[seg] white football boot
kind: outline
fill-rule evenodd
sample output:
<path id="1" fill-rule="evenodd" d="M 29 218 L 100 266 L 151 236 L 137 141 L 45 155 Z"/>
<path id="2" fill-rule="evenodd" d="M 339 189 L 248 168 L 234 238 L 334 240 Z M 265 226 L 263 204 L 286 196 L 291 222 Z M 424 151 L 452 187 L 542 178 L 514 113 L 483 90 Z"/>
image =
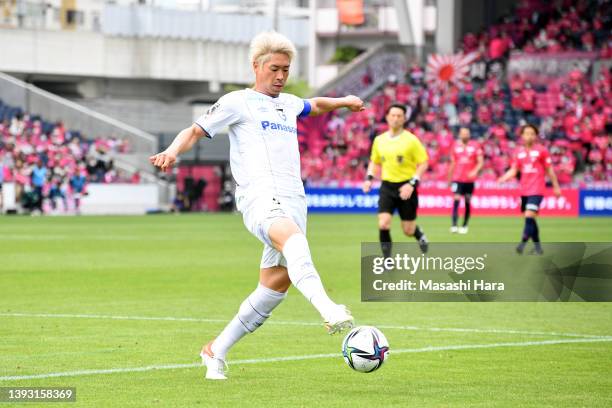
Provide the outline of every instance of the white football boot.
<path id="1" fill-rule="evenodd" d="M 458 231 L 458 227 L 456 226 L 451 226 L 450 228 L 450 232 L 453 233 L 457 233 Z"/>
<path id="2" fill-rule="evenodd" d="M 461 234 L 467 234 L 468 232 L 468 227 L 466 226 L 462 226 L 464 227 L 460 227 L 458 231 L 460 235 Z"/>
<path id="3" fill-rule="evenodd" d="M 354 327 L 354 319 L 349 310 L 343 305 L 338 305 L 328 316 L 325 320 L 324 324 L 327 330 L 330 335 L 343 332 L 345 330 L 349 330 Z"/>
<path id="4" fill-rule="evenodd" d="M 226 380 L 227 378 L 225 374 L 226 373 L 227 365 L 225 361 L 214 357 L 211 347 L 212 341 L 205 345 L 200 354 L 202 358 L 202 364 L 206 366 L 206 373 L 205 378 L 211 380 Z"/>

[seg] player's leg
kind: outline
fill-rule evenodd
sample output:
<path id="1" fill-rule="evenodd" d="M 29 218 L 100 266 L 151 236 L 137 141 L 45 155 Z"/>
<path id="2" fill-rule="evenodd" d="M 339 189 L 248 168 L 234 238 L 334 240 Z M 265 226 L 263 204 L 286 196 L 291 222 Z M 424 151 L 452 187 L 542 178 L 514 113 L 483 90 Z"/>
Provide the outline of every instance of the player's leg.
<path id="1" fill-rule="evenodd" d="M 74 202 L 75 210 L 76 214 L 80 214 L 81 192 L 74 192 Z"/>
<path id="2" fill-rule="evenodd" d="M 314 265 L 306 237 L 299 226 L 290 218 L 281 217 L 275 219 L 268 230 L 268 235 L 274 247 L 281 252 L 287 262 L 288 275 L 291 282 L 317 310 L 324 320 L 329 333 L 333 334 L 353 326 L 353 319 L 345 306 L 334 303 L 326 293 L 319 274 Z"/>
<path id="3" fill-rule="evenodd" d="M 416 223 L 418 204 L 418 199 L 417 192 L 416 189 L 408 200 L 402 200 L 398 208 L 401 221 L 402 229 L 405 235 L 414 237 L 418 242 L 420 248 L 423 253 L 427 253 L 429 243 L 427 238 L 421 227 Z"/>
<path id="4" fill-rule="evenodd" d="M 388 212 L 379 212 L 378 215 L 379 241 L 380 241 L 381 249 L 384 257 L 390 257 L 392 252 L 392 241 L 391 234 L 392 214 Z"/>
<path id="5" fill-rule="evenodd" d="M 451 186 L 451 190 L 453 193 L 453 201 L 452 218 L 452 222 L 450 230 L 451 233 L 457 233 L 458 231 L 457 222 L 458 224 L 458 215 L 460 203 L 461 195 L 457 193 L 458 187 L 458 182 L 452 182 Z"/>
<path id="6" fill-rule="evenodd" d="M 464 183 L 462 194 L 463 192 L 465 210 L 464 217 L 463 225 L 458 232 L 462 234 L 467 234 L 468 230 L 468 225 L 471 213 L 471 200 L 473 192 L 474 183 Z"/>
<path id="7" fill-rule="evenodd" d="M 382 252 L 384 257 L 390 257 L 392 252 L 392 243 L 391 232 L 392 216 L 395 211 L 397 204 L 400 199 L 396 187 L 387 182 L 383 181 L 380 188 L 378 204 L 378 218 L 379 240 Z"/>
<path id="8" fill-rule="evenodd" d="M 539 232 L 539 228 L 537 222 L 537 217 L 539 210 L 540 205 L 544 197 L 540 195 L 535 195 L 533 196 L 529 196 L 527 202 L 525 214 L 526 223 L 530 223 L 530 236 L 534 244 L 535 253 L 540 255 L 544 253 L 543 252 L 540 241 Z"/>
<path id="9" fill-rule="evenodd" d="M 520 242 L 516 248 L 516 252 L 519 254 L 522 254 L 527 243 L 531 235 L 531 231 L 527 221 L 527 214 L 526 210 L 527 200 L 527 196 L 521 196 L 521 212 L 524 217 L 524 226 Z"/>
<path id="10" fill-rule="evenodd" d="M 535 253 L 540 255 L 544 253 L 543 252 L 541 245 L 539 233 L 539 227 L 537 221 L 537 211 L 533 211 L 533 215 L 529 218 L 531 218 L 532 228 L 532 240 L 534 244 L 534 249 Z"/>
<path id="11" fill-rule="evenodd" d="M 539 230 L 536 219 L 540 204 L 542 200 L 542 196 L 521 196 L 521 209 L 524 214 L 524 227 L 521 241 L 516 249 L 519 254 L 522 254 L 529 239 L 532 239 L 534 243 L 536 253 L 541 254 L 542 252 L 539 235 Z"/>
<path id="12" fill-rule="evenodd" d="M 272 312 L 285 298 L 290 282 L 286 266 L 277 265 L 277 266 L 264 267 L 260 268 L 260 277 L 258 286 L 241 304 L 237 313 L 234 317 L 217 337 L 203 348 L 201 355 L 207 368 L 206 379 L 225 379 L 226 356 L 231 347 L 246 335 L 253 332 L 262 325 L 270 316 Z M 272 264 L 280 262 L 280 254 L 272 248 L 265 247 L 261 265 Z"/>

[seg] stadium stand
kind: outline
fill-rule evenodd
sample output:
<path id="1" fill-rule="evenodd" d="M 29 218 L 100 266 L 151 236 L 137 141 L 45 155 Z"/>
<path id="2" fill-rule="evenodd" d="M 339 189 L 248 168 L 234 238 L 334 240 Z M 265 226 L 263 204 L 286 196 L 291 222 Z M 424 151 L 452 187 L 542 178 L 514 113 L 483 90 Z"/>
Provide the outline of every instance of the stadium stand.
<path id="1" fill-rule="evenodd" d="M 543 141 L 550 149 L 555 169 L 562 184 L 567 185 L 578 182 L 612 181 L 612 75 L 607 67 L 594 80 L 577 69 L 546 84 L 533 84 L 518 74 L 508 79 L 502 70 L 490 70 L 486 78 L 472 80 L 464 84 L 444 87 L 426 83 L 424 66 L 415 64 L 407 69 L 404 78 L 391 77 L 384 86 L 370 97 L 365 111 L 344 116 L 330 115 L 320 118 L 308 118 L 300 123 L 300 145 L 302 149 L 302 170 L 304 180 L 311 185 L 341 186 L 358 185 L 364 179 L 371 139 L 385 130 L 384 113 L 388 106 L 395 101 L 408 105 L 408 128 L 426 143 L 430 157 L 429 180 L 446 181 L 450 148 L 459 126 L 469 127 L 473 138 L 481 142 L 485 153 L 485 166 L 479 179 L 493 182 L 509 165 L 510 155 L 516 146 L 519 127 L 528 122 L 540 126 Z M 478 33 L 468 33 L 463 37 L 460 52 L 479 52 L 481 61 L 489 65 L 493 63 L 505 64 L 510 53 L 557 53 L 561 51 L 596 51 L 599 59 L 611 58 L 612 42 L 609 34 L 612 27 L 610 2 L 587 1 L 579 2 L 563 1 L 558 9 L 552 2 L 518 1 L 516 13 L 502 18 L 500 22 Z"/>
<path id="2" fill-rule="evenodd" d="M 112 137 L 97 137 L 91 140 L 79 132 L 66 129 L 62 122 L 49 122 L 40 117 L 23 111 L 19 108 L 8 106 L 0 101 L 0 167 L 3 182 L 15 182 L 17 201 L 27 210 L 55 208 L 56 198 L 62 198 L 65 204 L 68 195 L 73 193 L 72 177 L 83 175 L 87 183 L 140 183 L 140 173 L 127 174 L 115 168 L 113 161 L 116 154 L 127 153 L 129 149 L 128 141 Z M 47 197 L 49 202 L 43 202 Z"/>

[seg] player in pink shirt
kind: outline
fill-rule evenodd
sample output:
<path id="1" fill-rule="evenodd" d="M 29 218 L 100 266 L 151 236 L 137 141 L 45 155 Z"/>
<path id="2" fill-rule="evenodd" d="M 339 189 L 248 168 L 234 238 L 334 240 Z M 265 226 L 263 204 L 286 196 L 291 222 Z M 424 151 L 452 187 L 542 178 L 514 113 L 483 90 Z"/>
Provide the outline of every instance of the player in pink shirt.
<path id="1" fill-rule="evenodd" d="M 484 163 L 484 156 L 482 148 L 478 142 L 470 140 L 470 129 L 466 127 L 461 127 L 459 131 L 459 140 L 454 143 L 451 150 L 451 162 L 448 172 L 448 180 L 454 196 L 452 219 L 451 233 L 457 233 L 466 234 L 468 231 L 468 225 L 471 207 L 470 203 L 474 188 L 474 183 L 476 178 Z M 463 226 L 460 228 L 457 227 L 459 204 L 463 195 L 465 206 L 465 212 Z"/>
<path id="2" fill-rule="evenodd" d="M 498 184 L 507 181 L 515 177 L 520 171 L 521 210 L 524 214 L 525 222 L 521 243 L 517 246 L 516 251 L 522 255 L 527 242 L 531 238 L 534 244 L 536 254 L 543 254 L 540 242 L 538 225 L 536 219 L 545 191 L 545 174 L 549 176 L 553 186 L 555 196 L 559 197 L 561 193 L 557 179 L 553 169 L 551 159 L 547 150 L 544 146 L 537 144 L 538 130 L 536 126 L 529 124 L 522 126 L 520 133 L 524 144 L 516 149 L 510 169 L 498 179 Z"/>

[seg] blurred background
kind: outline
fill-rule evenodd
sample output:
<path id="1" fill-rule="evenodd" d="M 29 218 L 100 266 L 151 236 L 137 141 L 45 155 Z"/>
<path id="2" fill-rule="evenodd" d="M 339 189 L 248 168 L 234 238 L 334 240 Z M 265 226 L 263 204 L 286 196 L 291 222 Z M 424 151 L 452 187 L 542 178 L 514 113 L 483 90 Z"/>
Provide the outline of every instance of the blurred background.
<path id="1" fill-rule="evenodd" d="M 496 186 L 495 179 L 508 168 L 520 126 L 528 122 L 540 126 L 541 140 L 549 149 L 564 193 L 562 198 L 545 197 L 542 215 L 612 215 L 612 29 L 610 1 L 470 0 L 117 0 L 0 0 L 0 173 L 2 214 L 140 214 L 160 212 L 234 211 L 233 182 L 229 165 L 229 141 L 226 134 L 200 141 L 171 174 L 159 174 L 146 159 L 164 148 L 224 93 L 250 86 L 254 78 L 248 60 L 248 43 L 258 32 L 275 29 L 293 40 L 298 50 L 286 91 L 303 97 L 354 94 L 367 101 L 367 110 L 357 113 L 339 112 L 300 121 L 298 137 L 302 156 L 302 173 L 310 209 L 315 212 L 376 212 L 377 194 L 361 194 L 372 139 L 385 130 L 384 112 L 393 101 L 408 105 L 407 128 L 426 144 L 431 164 L 419 192 L 422 214 L 450 214 L 453 199 L 446 182 L 451 145 L 460 126 L 466 126 L 485 149 L 485 163 L 472 204 L 474 214 L 518 214 L 519 200 L 515 185 Z"/>

